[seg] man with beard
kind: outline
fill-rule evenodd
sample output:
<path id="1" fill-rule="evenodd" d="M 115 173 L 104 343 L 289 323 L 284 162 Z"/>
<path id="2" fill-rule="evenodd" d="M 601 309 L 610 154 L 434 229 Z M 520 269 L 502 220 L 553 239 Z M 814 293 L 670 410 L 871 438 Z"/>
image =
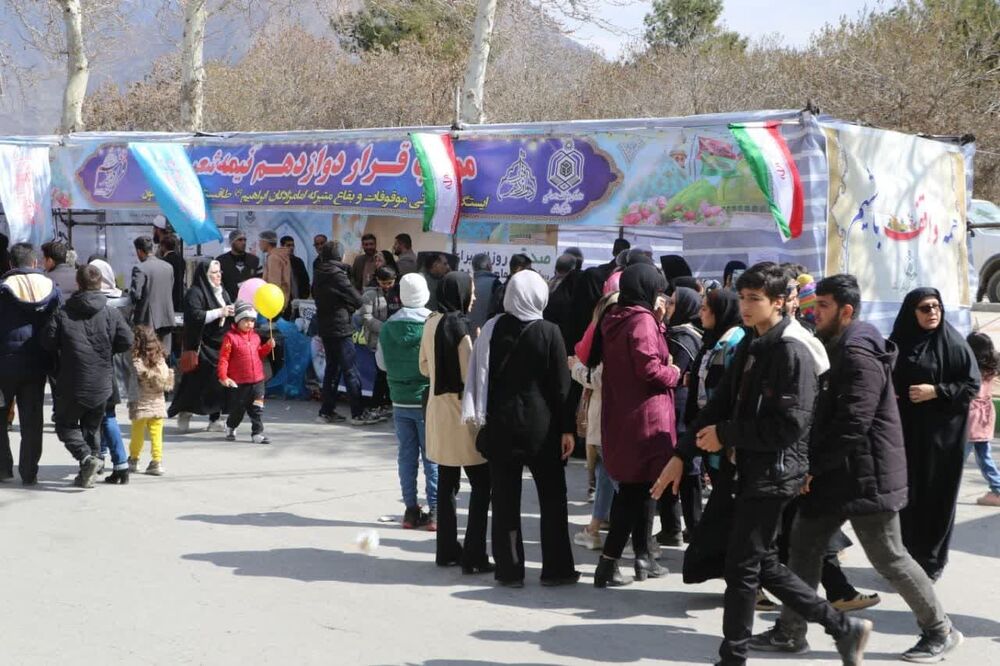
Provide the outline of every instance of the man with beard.
<path id="1" fill-rule="evenodd" d="M 361 243 L 363 252 L 354 259 L 351 271 L 351 279 L 354 286 L 358 292 L 363 293 L 366 288 L 372 285 L 373 280 L 376 269 L 377 239 L 374 234 L 368 233 L 362 236 Z"/>
<path id="2" fill-rule="evenodd" d="M 229 233 L 230 251 L 216 257 L 221 267 L 223 287 L 234 303 L 237 297 L 240 284 L 253 277 L 257 274 L 259 267 L 259 257 L 246 252 L 247 240 L 246 233 L 237 229 Z"/>
<path id="3" fill-rule="evenodd" d="M 872 324 L 857 321 L 861 298 L 857 279 L 850 275 L 833 275 L 817 283 L 816 333 L 826 346 L 832 367 L 821 382 L 809 448 L 809 471 L 802 492 L 806 496 L 792 530 L 788 568 L 814 589 L 819 580 L 825 544 L 849 520 L 874 569 L 887 579 L 914 613 L 923 634 L 918 644 L 902 655 L 903 660 L 918 663 L 936 663 L 963 641 L 962 634 L 953 627 L 933 589 L 932 582 L 903 546 L 898 512 L 907 502 L 907 467 L 902 430 L 891 374 L 897 351 Z M 786 605 L 775 628 L 751 638 L 750 649 L 801 654 L 808 652 L 805 621 Z"/>

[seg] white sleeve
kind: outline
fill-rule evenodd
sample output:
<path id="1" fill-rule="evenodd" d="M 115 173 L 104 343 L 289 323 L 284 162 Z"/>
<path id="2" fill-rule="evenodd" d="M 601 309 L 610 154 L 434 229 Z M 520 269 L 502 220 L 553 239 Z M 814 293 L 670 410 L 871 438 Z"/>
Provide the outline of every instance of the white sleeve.
<path id="1" fill-rule="evenodd" d="M 211 323 L 218 320 L 222 317 L 223 312 L 223 308 L 217 308 L 215 309 L 206 311 L 205 322 L 206 324 Z"/>
<path id="2" fill-rule="evenodd" d="M 382 349 L 381 340 L 377 345 L 375 353 L 375 359 L 377 367 L 384 372 L 387 372 L 387 368 L 386 368 Z"/>

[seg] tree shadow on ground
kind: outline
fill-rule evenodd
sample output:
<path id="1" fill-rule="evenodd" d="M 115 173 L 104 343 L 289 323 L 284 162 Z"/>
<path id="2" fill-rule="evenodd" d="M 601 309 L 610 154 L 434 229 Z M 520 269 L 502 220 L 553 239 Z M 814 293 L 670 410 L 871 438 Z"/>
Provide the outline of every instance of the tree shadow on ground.
<path id="1" fill-rule="evenodd" d="M 260 512 L 258 513 L 246 513 L 230 515 L 193 514 L 178 516 L 177 520 L 201 522 L 218 525 L 268 527 L 379 527 L 385 524 L 374 522 L 362 522 L 312 518 L 285 512 Z"/>
<path id="2" fill-rule="evenodd" d="M 461 584 L 492 584 L 492 578 L 481 576 L 462 576 L 460 571 L 446 570 L 454 573 L 446 575 L 431 575 L 428 570 L 443 571 L 431 562 L 427 564 L 410 560 L 402 560 L 341 551 L 310 548 L 285 548 L 260 551 L 234 551 L 186 554 L 181 557 L 185 560 L 210 563 L 223 568 L 230 568 L 238 576 L 286 578 L 303 582 L 335 582 L 365 585 L 412 585 L 432 587 L 455 586 Z"/>

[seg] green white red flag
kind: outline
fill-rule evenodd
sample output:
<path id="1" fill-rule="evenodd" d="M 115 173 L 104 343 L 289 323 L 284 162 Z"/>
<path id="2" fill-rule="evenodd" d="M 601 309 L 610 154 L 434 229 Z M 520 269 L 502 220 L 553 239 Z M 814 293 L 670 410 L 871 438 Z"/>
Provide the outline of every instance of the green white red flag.
<path id="1" fill-rule="evenodd" d="M 423 230 L 450 234 L 454 234 L 457 228 L 461 202 L 461 188 L 451 136 L 445 134 L 411 133 L 411 140 L 420 165 L 423 180 L 424 198 L 424 209 Z"/>
<path id="2" fill-rule="evenodd" d="M 761 123 L 730 124 L 729 128 L 736 140 L 754 178 L 767 200 L 783 241 L 799 237 L 802 232 L 804 200 L 800 175 L 787 144 L 780 132 L 780 123 L 774 121 Z"/>

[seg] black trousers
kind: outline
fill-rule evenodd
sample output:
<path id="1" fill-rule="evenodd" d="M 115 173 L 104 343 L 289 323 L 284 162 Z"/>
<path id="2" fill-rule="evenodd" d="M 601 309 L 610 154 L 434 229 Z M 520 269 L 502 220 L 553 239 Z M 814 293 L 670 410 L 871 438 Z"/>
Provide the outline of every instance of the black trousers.
<path id="1" fill-rule="evenodd" d="M 832 607 L 829 602 L 817 596 L 816 591 L 780 563 L 776 541 L 783 511 L 790 498 L 746 498 L 737 496 L 733 523 L 726 556 L 725 573 L 726 584 L 723 625 L 724 639 L 719 652 L 724 666 L 744 666 L 747 658 L 748 642 L 752 634 L 757 590 L 762 586 L 787 606 L 808 621 L 821 624 L 830 635 L 837 639 L 847 634 L 848 624 L 846 616 Z"/>
<path id="2" fill-rule="evenodd" d="M 251 422 L 253 435 L 262 433 L 264 429 L 262 418 L 264 406 L 264 396 L 265 390 L 264 381 L 252 384 L 241 384 L 234 388 L 229 388 L 229 407 L 226 425 L 230 428 L 235 428 L 240 425 L 245 414 L 249 415 Z"/>
<path id="3" fill-rule="evenodd" d="M 387 378 L 387 373 L 382 370 L 376 369 L 371 398 L 369 400 L 369 405 L 373 408 L 379 408 L 391 404 L 391 400 L 389 394 L 389 390 Z"/>
<path id="4" fill-rule="evenodd" d="M 540 508 L 540 521 L 542 560 L 541 579 L 558 579 L 575 575 L 574 563 L 569 536 L 566 480 L 563 462 L 554 455 L 550 457 L 538 457 L 527 460 L 494 460 L 489 463 L 492 492 L 492 550 L 496 566 L 495 579 L 508 582 L 523 580 L 525 572 L 521 517 L 522 474 L 525 466 L 529 469 L 537 490 Z"/>
<path id="5" fill-rule="evenodd" d="M 464 545 L 459 544 L 457 536 L 457 497 L 460 489 L 461 467 L 438 465 L 437 525 L 436 542 L 436 563 L 441 564 L 459 561 L 463 567 L 477 567 L 487 563 L 486 541 L 491 489 L 489 465 L 485 463 L 478 465 L 464 467 L 471 489 Z"/>
<path id="6" fill-rule="evenodd" d="M 100 427 L 106 411 L 106 404 L 102 403 L 96 406 L 84 406 L 74 399 L 63 396 L 58 409 L 55 414 L 55 427 L 57 436 L 74 458 L 81 463 L 89 456 L 100 456 Z"/>
<path id="7" fill-rule="evenodd" d="M 39 463 L 42 453 L 45 375 L 34 376 L 11 376 L 0 380 L 0 392 L 2 392 L 2 423 L 0 423 L 0 476 L 13 477 L 13 459 L 10 447 L 8 413 L 10 407 L 16 400 L 20 426 L 20 450 L 18 468 L 21 480 L 34 480 L 37 476 Z"/>
<path id="8" fill-rule="evenodd" d="M 621 557 L 630 536 L 633 542 L 633 550 L 636 557 L 649 556 L 649 522 L 652 507 L 649 494 L 652 483 L 620 483 L 612 503 L 610 515 L 610 529 L 604 545 L 603 554 L 606 558 L 617 559 Z"/>

